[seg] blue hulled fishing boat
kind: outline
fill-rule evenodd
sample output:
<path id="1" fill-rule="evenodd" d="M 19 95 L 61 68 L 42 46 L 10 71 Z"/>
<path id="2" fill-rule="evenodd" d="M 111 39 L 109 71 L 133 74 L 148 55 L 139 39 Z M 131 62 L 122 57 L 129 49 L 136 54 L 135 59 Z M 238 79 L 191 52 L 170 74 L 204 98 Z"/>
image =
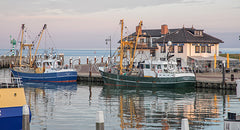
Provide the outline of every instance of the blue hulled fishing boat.
<path id="1" fill-rule="evenodd" d="M 36 56 L 37 52 L 43 33 L 47 26 L 45 24 L 42 30 L 39 35 L 39 39 L 36 50 L 35 49 L 35 54 L 33 57 L 31 54 L 31 50 L 34 46 L 34 42 L 30 43 L 24 43 L 24 41 L 26 41 L 23 37 L 25 31 L 24 28 L 25 28 L 23 23 L 22 28 L 22 36 L 20 46 L 20 54 L 19 65 L 11 68 L 14 77 L 16 77 L 21 78 L 23 82 L 76 82 L 77 78 L 77 71 L 73 69 L 69 68 L 64 68 L 62 65 L 62 59 L 58 59 L 52 55 L 50 54 L 47 58 L 45 57 L 38 57 Z M 28 54 L 27 58 L 29 58 L 24 61 L 22 60 L 23 56 L 22 55 L 24 47 L 26 49 L 28 46 Z"/>

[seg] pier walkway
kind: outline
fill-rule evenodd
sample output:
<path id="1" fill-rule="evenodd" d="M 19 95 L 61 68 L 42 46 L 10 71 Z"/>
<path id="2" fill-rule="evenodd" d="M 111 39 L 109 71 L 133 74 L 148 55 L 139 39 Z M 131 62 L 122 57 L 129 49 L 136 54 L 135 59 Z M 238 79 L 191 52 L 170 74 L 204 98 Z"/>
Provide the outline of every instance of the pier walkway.
<path id="1" fill-rule="evenodd" d="M 236 80 L 239 79 L 240 79 L 240 73 L 236 72 L 230 73 L 225 73 L 225 83 L 223 83 L 223 74 L 219 72 L 209 72 L 207 73 L 196 73 L 196 87 L 208 88 L 212 88 L 227 89 L 231 89 L 235 90 L 237 85 L 236 84 Z"/>

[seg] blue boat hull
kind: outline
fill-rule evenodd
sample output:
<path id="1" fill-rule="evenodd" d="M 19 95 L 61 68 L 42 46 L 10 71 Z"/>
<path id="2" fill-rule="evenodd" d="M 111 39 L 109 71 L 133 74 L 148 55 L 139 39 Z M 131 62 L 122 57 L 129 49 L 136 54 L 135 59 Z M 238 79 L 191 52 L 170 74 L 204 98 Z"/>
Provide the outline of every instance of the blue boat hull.
<path id="1" fill-rule="evenodd" d="M 18 130 L 22 129 L 22 118 L 23 120 L 22 114 L 23 116 L 22 111 L 23 111 L 21 106 L 19 107 L 14 107 L 0 108 L 0 129 L 7 130 Z M 31 118 L 31 115 L 30 116 Z M 29 121 L 30 123 L 30 120 Z"/>
<path id="2" fill-rule="evenodd" d="M 77 80 L 77 72 L 75 71 L 67 71 L 61 72 L 45 73 L 28 73 L 18 72 L 11 69 L 12 72 L 15 78 L 16 77 L 21 78 L 23 82 L 76 82 Z"/>

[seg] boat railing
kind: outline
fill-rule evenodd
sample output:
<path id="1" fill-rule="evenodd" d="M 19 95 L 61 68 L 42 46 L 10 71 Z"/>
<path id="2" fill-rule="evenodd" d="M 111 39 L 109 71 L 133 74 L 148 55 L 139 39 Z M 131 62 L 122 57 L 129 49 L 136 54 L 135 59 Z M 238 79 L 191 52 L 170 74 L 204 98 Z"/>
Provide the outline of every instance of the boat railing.
<path id="1" fill-rule="evenodd" d="M 193 70 L 188 67 L 178 67 L 177 70 L 178 73 L 193 73 Z"/>
<path id="2" fill-rule="evenodd" d="M 18 88 L 22 86 L 22 83 L 21 78 L 13 77 L 9 78 L 0 78 L 0 88 Z"/>

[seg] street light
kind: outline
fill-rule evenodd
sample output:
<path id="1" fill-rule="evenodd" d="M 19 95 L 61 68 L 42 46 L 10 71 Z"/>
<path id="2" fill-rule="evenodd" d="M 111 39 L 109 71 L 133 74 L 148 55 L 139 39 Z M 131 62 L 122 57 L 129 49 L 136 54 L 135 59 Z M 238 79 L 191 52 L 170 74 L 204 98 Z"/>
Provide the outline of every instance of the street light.
<path id="1" fill-rule="evenodd" d="M 111 36 L 108 37 L 110 38 L 105 39 L 106 43 L 107 45 L 109 40 L 110 44 L 110 58 L 111 56 Z"/>

